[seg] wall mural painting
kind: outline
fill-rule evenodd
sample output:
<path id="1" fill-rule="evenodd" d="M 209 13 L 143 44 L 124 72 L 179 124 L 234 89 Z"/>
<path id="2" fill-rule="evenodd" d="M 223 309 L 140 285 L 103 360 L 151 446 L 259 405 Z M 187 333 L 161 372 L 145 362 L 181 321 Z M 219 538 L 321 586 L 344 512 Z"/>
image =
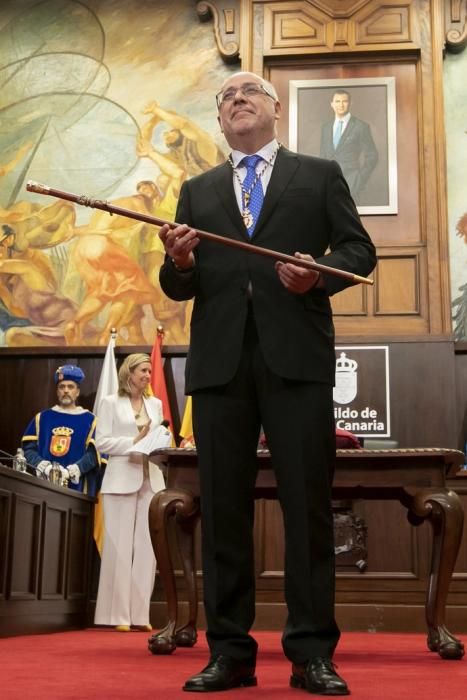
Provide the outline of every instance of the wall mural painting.
<path id="1" fill-rule="evenodd" d="M 173 221 L 181 182 L 225 160 L 224 145 L 217 123 L 214 99 L 215 90 L 235 67 L 227 67 L 220 58 L 210 29 L 199 23 L 193 0 L 173 0 L 169 3 L 115 0 L 3 0 L 0 13 L 0 346 L 73 346 L 107 344 L 110 328 L 117 327 L 121 341 L 130 344 L 152 344 L 158 324 L 164 325 L 166 344 L 187 344 L 191 304 L 170 302 L 162 293 L 157 280 L 163 252 L 154 226 L 25 191 L 29 178 L 58 189 L 107 200 L 117 205 Z"/>
<path id="2" fill-rule="evenodd" d="M 457 341 L 467 341 L 467 190 L 465 182 L 465 155 L 467 151 L 467 104 L 465 98 L 464 80 L 467 69 L 467 51 L 455 54 L 448 53 L 445 58 L 444 71 L 445 117 L 447 154 L 448 197 L 450 264 L 452 312 L 454 336 Z"/>

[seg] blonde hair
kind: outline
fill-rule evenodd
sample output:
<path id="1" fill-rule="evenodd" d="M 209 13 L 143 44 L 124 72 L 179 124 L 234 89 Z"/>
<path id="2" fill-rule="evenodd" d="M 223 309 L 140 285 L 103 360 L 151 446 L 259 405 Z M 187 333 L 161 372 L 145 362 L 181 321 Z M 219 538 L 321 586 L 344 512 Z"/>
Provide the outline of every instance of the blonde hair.
<path id="1" fill-rule="evenodd" d="M 132 371 L 138 366 L 143 363 L 151 363 L 151 359 L 149 355 L 145 353 L 134 353 L 127 356 L 123 362 L 118 372 L 118 380 L 119 382 L 118 395 L 123 396 L 131 396 L 130 376 Z M 143 393 L 144 396 L 149 396 L 150 392 L 148 388 L 146 388 Z"/>

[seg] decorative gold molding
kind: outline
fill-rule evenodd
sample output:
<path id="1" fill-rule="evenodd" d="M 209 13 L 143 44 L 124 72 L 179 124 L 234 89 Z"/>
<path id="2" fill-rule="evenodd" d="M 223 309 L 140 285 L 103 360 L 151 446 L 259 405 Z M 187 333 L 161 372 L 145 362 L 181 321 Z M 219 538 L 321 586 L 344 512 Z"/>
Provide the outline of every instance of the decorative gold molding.
<path id="1" fill-rule="evenodd" d="M 238 0 L 215 0 L 215 2 L 210 2 L 206 0 L 201 0 L 197 5 L 197 13 L 201 21 L 209 21 L 212 17 L 214 21 L 214 34 L 218 49 L 225 62 L 232 63 L 239 61 L 239 55 L 240 51 L 239 42 L 239 28 L 240 22 Z"/>
<path id="2" fill-rule="evenodd" d="M 452 53 L 458 53 L 462 52 L 467 44 L 467 0 L 447 0 L 445 12 L 445 26 L 446 30 L 445 39 L 446 49 Z"/>

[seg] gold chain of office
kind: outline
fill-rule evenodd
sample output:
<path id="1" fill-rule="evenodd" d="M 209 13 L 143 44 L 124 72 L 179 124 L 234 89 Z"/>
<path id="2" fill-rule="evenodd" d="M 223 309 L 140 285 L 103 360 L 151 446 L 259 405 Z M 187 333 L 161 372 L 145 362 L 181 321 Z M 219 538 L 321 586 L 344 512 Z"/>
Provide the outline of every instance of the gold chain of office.
<path id="1" fill-rule="evenodd" d="M 264 165 L 259 172 L 257 172 L 251 186 L 246 190 L 234 164 L 231 155 L 229 155 L 228 160 L 233 170 L 233 172 L 240 186 L 242 194 L 242 203 L 243 203 L 241 215 L 246 228 L 249 229 L 253 224 L 253 216 L 249 208 L 249 204 L 251 197 L 251 195 L 257 183 L 262 177 L 268 167 L 271 166 L 282 144 L 279 144 L 269 159 L 265 161 Z"/>

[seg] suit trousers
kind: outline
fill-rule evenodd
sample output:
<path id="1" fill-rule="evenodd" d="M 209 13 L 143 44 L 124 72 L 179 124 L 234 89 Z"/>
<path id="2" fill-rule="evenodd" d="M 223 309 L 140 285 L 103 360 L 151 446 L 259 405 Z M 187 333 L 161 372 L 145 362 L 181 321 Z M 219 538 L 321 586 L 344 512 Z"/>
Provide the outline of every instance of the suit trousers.
<path id="1" fill-rule="evenodd" d="M 254 318 L 250 311 L 247 321 L 241 359 L 235 377 L 226 385 L 193 392 L 193 421 L 200 473 L 204 599 L 207 622 L 207 636 L 211 652 L 224 654 L 243 661 L 255 661 L 257 645 L 250 632 L 255 616 L 255 583 L 253 534 L 254 514 L 254 492 L 257 470 L 256 451 L 261 425 L 265 432 L 276 476 L 285 532 L 285 594 L 288 616 L 282 639 L 284 652 L 292 662 L 303 663 L 313 656 L 332 656 L 340 634 L 334 616 L 335 563 L 331 489 L 335 455 L 335 431 L 331 385 L 325 383 L 293 381 L 274 375 L 266 365 L 259 343 Z"/>
<path id="2" fill-rule="evenodd" d="M 122 494 L 103 494 L 104 516 L 104 541 L 95 616 L 95 624 L 110 625 L 149 625 L 150 601 L 154 585 L 156 562 L 149 533 L 148 516 L 149 506 L 154 494 L 146 475 L 140 488 L 136 493 Z"/>

